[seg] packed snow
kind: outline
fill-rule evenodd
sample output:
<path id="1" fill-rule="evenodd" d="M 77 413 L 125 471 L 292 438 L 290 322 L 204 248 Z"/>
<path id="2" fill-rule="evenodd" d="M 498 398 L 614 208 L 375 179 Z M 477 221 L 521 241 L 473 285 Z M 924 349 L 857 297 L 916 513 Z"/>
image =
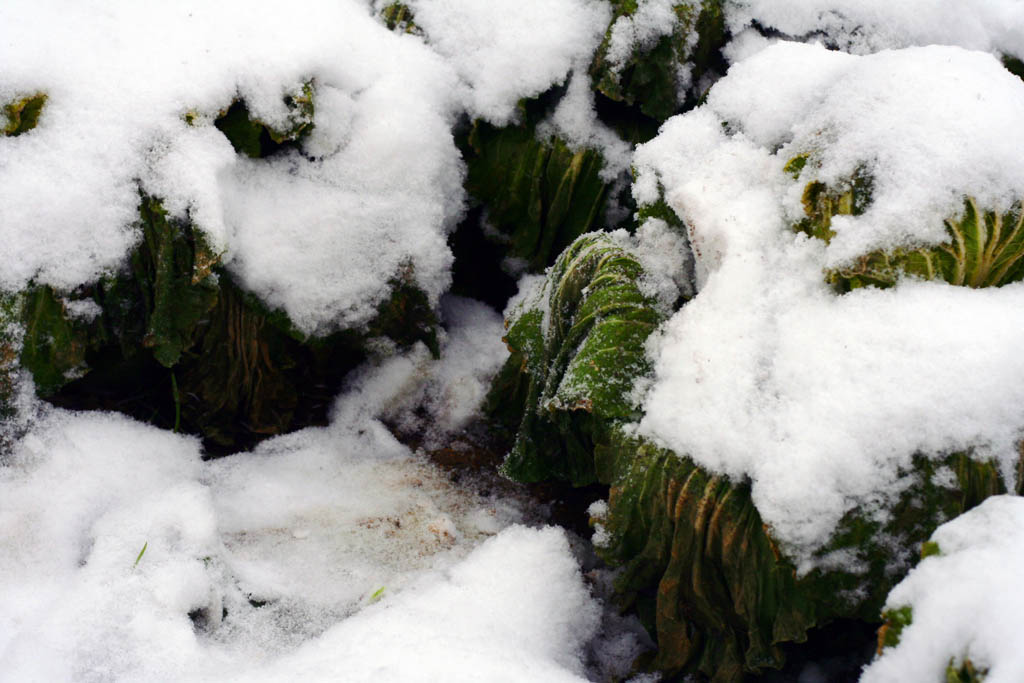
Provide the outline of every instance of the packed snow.
<path id="1" fill-rule="evenodd" d="M 912 622 L 902 630 L 898 645 L 887 649 L 864 671 L 863 683 L 886 683 L 911 680 L 945 682 L 947 664 L 959 668 L 968 659 L 989 683 L 1007 683 L 1024 679 L 1024 654 L 1020 646 L 1020 635 L 1024 627 L 1024 594 L 1020 589 L 1020 578 L 1024 572 L 1024 499 L 1014 496 L 996 496 L 986 500 L 981 505 L 939 528 L 931 538 L 939 545 L 940 554 L 926 557 L 888 596 L 887 609 L 912 607 Z"/>
<path id="2" fill-rule="evenodd" d="M 264 442 L 252 452 L 203 463 L 198 439 L 159 430 L 114 414 L 68 412 L 28 400 L 21 431 L 0 472 L 0 680 L 291 680 L 297 676 L 320 680 L 342 676 L 347 680 L 584 680 L 583 650 L 597 630 L 601 608 L 587 590 L 563 530 L 520 526 L 524 514 L 515 499 L 478 495 L 399 443 L 375 416 L 422 377 L 399 357 L 358 374 L 336 404 L 331 427 L 307 429 Z"/>
<path id="3" fill-rule="evenodd" d="M 855 507 L 884 519 L 884 509 L 909 481 L 902 477 L 915 453 L 935 456 L 974 448 L 974 457 L 996 459 L 1010 482 L 1024 421 L 1014 407 L 1024 401 L 1024 365 L 1017 350 L 1024 341 L 1024 286 L 1017 284 L 986 291 L 909 280 L 888 291 L 869 289 L 838 297 L 826 287 L 822 270 L 877 248 L 943 242 L 943 218 L 957 215 L 964 195 L 979 197 L 984 207 L 1006 210 L 1024 187 L 1024 163 L 1015 151 L 1023 147 L 1024 85 L 989 55 L 951 47 L 914 48 L 858 57 L 803 44 L 777 43 L 736 66 L 711 91 L 706 106 L 668 121 L 656 139 L 638 148 L 634 160 L 639 175 L 633 193 L 641 203 L 656 201 L 660 192 L 687 225 L 696 260 L 697 295 L 650 342 L 656 377 L 647 397 L 640 432 L 712 470 L 751 480 L 753 500 L 774 534 L 807 569 L 812 552 L 827 540 L 842 515 Z M 833 220 L 836 236 L 827 246 L 790 228 L 803 212 L 798 198 L 809 180 L 838 184 L 858 169 L 873 177 L 873 202 L 863 215 Z M 805 152 L 812 156 L 798 181 L 782 170 L 788 159 Z"/>

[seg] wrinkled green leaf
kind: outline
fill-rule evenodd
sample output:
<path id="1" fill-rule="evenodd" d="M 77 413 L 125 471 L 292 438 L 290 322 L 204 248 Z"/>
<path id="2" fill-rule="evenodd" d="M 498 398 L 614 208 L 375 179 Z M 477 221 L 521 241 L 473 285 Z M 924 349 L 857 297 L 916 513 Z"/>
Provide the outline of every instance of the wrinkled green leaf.
<path id="1" fill-rule="evenodd" d="M 643 275 L 642 265 L 607 234 L 588 234 L 577 240 L 546 274 L 545 286 L 511 313 L 506 341 L 513 354 L 493 385 L 490 414 L 507 422 L 518 418 L 516 441 L 504 464 L 504 473 L 518 480 L 564 479 L 577 486 L 598 482 L 611 486 L 607 514 L 601 521 L 608 541 L 596 550 L 608 564 L 621 568 L 614 584 L 622 606 L 636 611 L 656 636 L 659 650 L 647 666 L 671 675 L 699 672 L 716 681 L 733 681 L 783 664 L 782 643 L 803 642 L 809 630 L 841 618 L 875 620 L 899 574 L 892 567 L 912 559 L 898 549 L 918 546 L 941 524 L 1006 488 L 997 467 L 959 452 L 936 460 L 915 456 L 912 468 L 899 474 L 913 484 L 890 507 L 885 521 L 850 510 L 820 555 L 841 552 L 854 555 L 864 570 L 855 574 L 835 569 L 815 569 L 802 576 L 770 536 L 751 498 L 749 483 L 707 473 L 688 458 L 629 435 L 624 427 L 638 417 L 630 392 L 635 381 L 649 372 L 643 346 L 650 332 L 667 316 L 642 295 L 636 284 Z M 950 488 L 949 471 L 956 477 Z"/>
<path id="2" fill-rule="evenodd" d="M 536 139 L 534 125 L 526 123 L 499 128 L 478 120 L 470 132 L 466 151 L 468 171 L 466 187 L 473 198 L 485 206 L 487 223 L 509 243 L 509 256 L 524 260 L 531 271 L 539 271 L 550 265 L 554 257 L 580 235 L 601 226 L 609 188 L 599 176 L 604 161 L 598 151 L 590 149 L 572 150 L 559 138 Z"/>
<path id="3" fill-rule="evenodd" d="M 502 467 L 509 476 L 524 481 L 536 481 L 550 477 L 566 478 L 579 486 L 593 481 L 594 477 L 589 431 L 602 421 L 632 419 L 638 415 L 629 395 L 635 379 L 649 371 L 643 343 L 664 317 L 650 300 L 641 293 L 637 283 L 644 270 L 638 260 L 604 233 L 585 234 L 564 252 L 550 270 L 541 300 L 528 302 L 514 315 L 506 339 L 512 353 L 496 387 L 511 381 L 510 373 L 525 373 L 525 407 L 515 446 Z M 559 454 L 568 448 L 568 457 Z M 545 316 L 549 323 L 544 331 Z"/>
<path id="4" fill-rule="evenodd" d="M 936 247 L 873 252 L 860 258 L 854 265 L 828 272 L 828 279 L 839 291 L 870 285 L 883 288 L 894 285 L 900 277 L 909 276 L 928 280 L 939 279 L 954 285 L 976 287 L 998 286 L 1020 280 L 1024 275 L 1024 215 L 1019 204 L 1005 214 L 980 210 L 973 198 L 966 198 L 962 215 L 944 222 L 950 241 Z"/>

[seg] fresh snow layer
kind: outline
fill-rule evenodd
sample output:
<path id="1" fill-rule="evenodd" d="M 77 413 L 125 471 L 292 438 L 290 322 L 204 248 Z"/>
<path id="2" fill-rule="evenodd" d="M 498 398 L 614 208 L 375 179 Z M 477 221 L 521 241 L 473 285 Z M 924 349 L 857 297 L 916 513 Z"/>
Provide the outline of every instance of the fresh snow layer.
<path id="1" fill-rule="evenodd" d="M 1024 623 L 1024 593 L 1020 588 L 1020 578 L 1024 573 L 1024 499 L 1013 496 L 998 496 L 987 499 L 979 506 L 939 528 L 931 538 L 938 543 L 941 554 L 925 558 L 889 595 L 886 607 L 892 609 L 908 606 L 912 607 L 912 623 L 903 629 L 898 646 L 888 649 L 864 671 L 862 683 L 894 683 L 908 680 L 945 682 L 947 665 L 952 662 L 957 669 L 968 658 L 978 670 L 987 670 L 984 680 L 988 683 L 1009 683 L 1024 679 L 1024 653 L 1020 646 Z"/>
<path id="2" fill-rule="evenodd" d="M 1015 0 L 725 0 L 726 23 L 734 36 L 755 22 L 763 28 L 780 32 L 794 38 L 823 38 L 841 49 L 857 53 L 873 52 L 884 49 L 933 44 L 955 45 L 970 49 L 1021 56 L 1024 52 L 1024 4 Z"/>
<path id="3" fill-rule="evenodd" d="M 521 518 L 515 502 L 474 494 L 400 445 L 373 415 L 400 398 L 411 378 L 395 358 L 376 372 L 363 372 L 338 402 L 330 428 L 312 428 L 264 442 L 254 452 L 203 463 L 197 439 L 161 431 L 113 414 L 69 412 L 41 406 L 0 466 L 0 681 L 295 680 L 405 681 L 410 680 L 582 680 L 582 650 L 597 628 L 600 608 L 588 593 L 562 530 L 509 526 Z"/>
<path id="4" fill-rule="evenodd" d="M 284 308 L 301 330 L 312 332 L 364 323 L 387 292 L 387 282 L 405 271 L 435 300 L 449 284 L 450 255 L 444 236 L 461 212 L 461 163 L 450 132 L 457 81 L 447 64 L 418 40 L 394 35 L 374 20 L 364 2 L 315 0 L 298 11 L 255 10 L 247 1 L 154 3 L 8 2 L 0 10 L 5 39 L 0 42 L 0 103 L 39 91 L 49 95 L 37 128 L 23 136 L 0 139 L 0 237 L 9 251 L 0 268 L 0 288 L 18 289 L 31 279 L 70 289 L 118 266 L 138 236 L 135 222 L 140 190 L 162 198 L 175 216 L 191 216 L 241 281 L 273 306 Z M 288 126 L 283 97 L 311 81 L 314 85 L 318 127 L 304 155 L 293 153 L 275 160 L 253 161 L 236 154 L 211 121 L 240 95 L 257 117 L 282 129 Z M 186 125 L 184 114 L 198 113 L 197 125 Z"/>
<path id="5" fill-rule="evenodd" d="M 699 293 L 651 339 L 656 378 L 646 398 L 640 432 L 713 470 L 752 482 L 752 496 L 767 524 L 797 559 L 806 560 L 827 539 L 844 513 L 858 507 L 867 515 L 878 515 L 909 481 L 901 477 L 917 451 L 932 456 L 973 448 L 976 457 L 997 459 L 1010 479 L 1024 420 L 1016 409 L 1024 399 L 1024 284 L 974 291 L 939 283 L 905 282 L 888 292 L 867 288 L 838 298 L 823 284 L 823 269 L 874 248 L 943 241 L 942 217 L 957 215 L 963 194 L 979 197 L 983 207 L 1005 209 L 1024 187 L 1024 161 L 1016 151 L 1024 147 L 1024 85 L 988 55 L 955 48 L 917 48 L 858 57 L 806 45 L 779 43 L 736 66 L 714 87 L 705 106 L 666 123 L 657 139 L 637 149 L 635 195 L 640 202 L 655 202 L 660 191 L 689 228 Z M 837 235 L 829 245 L 793 232 L 802 190 L 809 179 L 840 180 L 863 168 L 874 177 L 874 202 L 863 215 L 834 221 Z M 813 154 L 799 181 L 782 171 L 785 162 L 800 152 Z"/>
<path id="6" fill-rule="evenodd" d="M 202 230 L 233 276 L 272 307 L 283 309 L 302 332 L 317 334 L 367 323 L 398 277 L 415 282 L 435 304 L 449 284 L 451 257 L 445 237 L 461 216 L 463 167 L 450 130 L 462 110 L 500 123 L 512 119 L 517 101 L 565 81 L 573 68 L 585 69 L 610 17 L 607 3 L 590 0 L 479 2 L 424 0 L 411 3 L 427 39 L 388 32 L 362 0 L 313 0 L 299 12 L 257 8 L 240 0 L 159 4 L 107 0 L 91 3 L 16 1 L 0 6 L 4 38 L 0 43 L 0 105 L 42 91 L 48 98 L 37 128 L 18 137 L 0 137 L 0 235 L 9 256 L 0 265 L 0 289 L 17 290 L 33 280 L 69 290 L 118 268 L 139 238 L 137 211 L 140 191 L 161 198 L 173 216 L 190 219 Z M 282 130 L 289 126 L 284 96 L 298 91 L 305 82 L 314 85 L 315 129 L 299 149 L 257 161 L 237 154 L 212 122 L 235 98 L 242 97 L 256 117 Z"/>
<path id="7" fill-rule="evenodd" d="M 407 3 L 413 11 L 415 24 L 425 31 L 428 42 L 453 65 L 463 84 L 465 106 L 472 116 L 484 118 L 499 126 L 516 118 L 516 105 L 519 99 L 538 95 L 552 86 L 564 83 L 569 72 L 574 69 L 585 72 L 611 18 L 610 7 L 601 0 L 411 0 Z"/>

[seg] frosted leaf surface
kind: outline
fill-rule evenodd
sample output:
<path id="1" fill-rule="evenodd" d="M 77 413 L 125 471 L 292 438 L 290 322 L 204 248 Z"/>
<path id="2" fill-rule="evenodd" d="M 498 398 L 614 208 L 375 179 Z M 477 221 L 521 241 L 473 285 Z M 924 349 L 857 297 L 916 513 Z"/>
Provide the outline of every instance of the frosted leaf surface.
<path id="1" fill-rule="evenodd" d="M 611 16 L 610 6 L 601 0 L 490 0 L 483 2 L 472 0 L 412 0 L 408 3 L 414 12 L 416 24 L 423 29 L 430 44 L 450 61 L 464 83 L 466 108 L 474 116 L 484 118 L 497 125 L 508 123 L 515 115 L 515 105 L 520 98 L 536 96 L 553 85 L 564 83 L 571 69 L 587 70 L 592 54 L 601 40 Z"/>
<path id="2" fill-rule="evenodd" d="M 134 227 L 140 190 L 161 197 L 173 215 L 192 218 L 243 284 L 274 306 L 284 308 L 305 333 L 364 324 L 387 293 L 388 280 L 407 272 L 434 303 L 449 283 L 450 256 L 444 237 L 462 212 L 462 166 L 449 129 L 458 107 L 456 74 L 420 40 L 394 35 L 374 21 L 365 3 L 316 1 L 295 12 L 252 11 L 249 2 L 153 4 L 109 1 L 97 4 L 11 2 L 0 10 L 5 39 L 0 47 L 0 103 L 39 91 L 49 95 L 36 128 L 18 137 L 0 138 L 0 236 L 9 251 L 0 268 L 0 288 L 19 289 L 31 278 L 63 288 L 75 287 L 119 266 L 138 236 Z M 251 160 L 235 153 L 212 120 L 240 95 L 256 119 L 286 129 L 289 115 L 283 97 L 313 83 L 316 131 L 304 151 L 269 160 Z"/>
<path id="3" fill-rule="evenodd" d="M 806 560 L 829 536 L 844 513 L 859 506 L 870 515 L 900 492 L 900 474 L 917 451 L 931 456 L 974 447 L 976 457 L 996 457 L 1009 481 L 1024 420 L 1010 408 L 1024 400 L 1024 363 L 1017 352 L 1024 340 L 1024 289 L 1019 283 L 992 290 L 974 290 L 937 283 L 905 282 L 891 290 L 865 289 L 837 298 L 823 283 L 823 269 L 874 249 L 944 241 L 943 218 L 958 215 L 963 195 L 980 196 L 986 206 L 1005 211 L 1024 189 L 1024 163 L 1015 152 L 1023 143 L 1024 85 L 989 55 L 947 47 L 916 48 L 858 57 L 801 44 L 778 43 L 736 66 L 714 87 L 705 106 L 667 122 L 657 139 L 637 149 L 634 194 L 643 204 L 656 201 L 661 187 L 668 203 L 688 225 L 699 293 L 649 342 L 657 378 L 647 398 L 641 432 L 710 469 L 752 481 L 752 495 L 765 521 L 798 559 Z M 800 196 L 809 179 L 838 184 L 864 168 L 873 180 L 872 202 L 862 215 L 837 217 L 830 245 L 795 233 L 791 226 L 802 213 Z M 811 156 L 799 180 L 782 170 L 787 161 L 801 152 Z"/>
<path id="4" fill-rule="evenodd" d="M 791 37 L 822 37 L 844 50 L 860 53 L 918 45 L 940 44 L 955 45 L 976 50 L 1002 52 L 1019 55 L 1024 51 L 1024 6 L 1014 0 L 901 0 L 897 3 L 886 0 L 727 0 L 725 7 L 727 22 L 734 36 L 756 21 L 762 27 L 779 31 Z"/>
<path id="5" fill-rule="evenodd" d="M 1024 571 L 1024 499 L 1010 496 L 996 496 L 939 528 L 931 537 L 938 545 L 940 554 L 927 557 L 889 594 L 886 609 L 912 607 L 912 622 L 901 630 L 899 644 L 886 650 L 865 671 L 861 679 L 865 683 L 884 683 L 909 680 L 946 682 L 946 668 L 951 662 L 958 669 L 968 658 L 977 670 L 987 670 L 984 680 L 993 683 L 1017 681 L 1024 677 L 1024 655 L 1020 647 L 1020 635 L 1024 627 L 1024 594 L 1020 589 L 1020 578 Z"/>

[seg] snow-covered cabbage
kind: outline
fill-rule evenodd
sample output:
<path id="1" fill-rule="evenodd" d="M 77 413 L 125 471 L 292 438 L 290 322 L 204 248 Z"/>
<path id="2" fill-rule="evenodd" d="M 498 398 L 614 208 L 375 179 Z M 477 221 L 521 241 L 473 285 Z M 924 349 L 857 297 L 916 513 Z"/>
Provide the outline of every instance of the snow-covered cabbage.
<path id="1" fill-rule="evenodd" d="M 544 278 L 532 281 L 509 312 L 507 341 L 512 353 L 491 392 L 492 415 L 507 421 L 516 433 L 515 445 L 503 464 L 506 474 L 522 481 L 562 478 L 578 486 L 598 482 L 611 486 L 609 501 L 594 521 L 600 526 L 594 540 L 601 558 L 619 568 L 614 585 L 624 605 L 637 609 L 659 641 L 652 668 L 666 672 L 698 671 L 724 682 L 783 663 L 782 643 L 805 640 L 808 630 L 837 618 L 874 619 L 888 590 L 913 558 L 905 549 L 924 540 L 937 525 L 1007 487 L 993 464 L 976 462 L 964 453 L 946 454 L 934 460 L 918 457 L 900 473 L 902 488 L 879 514 L 866 509 L 850 510 L 839 522 L 830 539 L 813 557 L 814 570 L 802 569 L 765 524 L 748 480 L 713 472 L 686 456 L 637 437 L 629 424 L 640 417 L 634 385 L 648 383 L 651 366 L 645 356 L 645 340 L 684 299 L 688 278 L 682 262 L 686 241 L 663 221 L 651 217 L 632 239 L 622 234 L 586 234 L 562 254 Z"/>
<path id="2" fill-rule="evenodd" d="M 885 518 L 887 505 L 904 491 L 915 456 L 941 458 L 953 452 L 971 452 L 976 459 L 995 461 L 1005 481 L 1012 482 L 1024 422 L 1016 412 L 1024 367 L 1018 358 L 1024 289 L 1018 284 L 976 289 L 949 284 L 1001 284 L 1018 276 L 1019 244 L 1013 236 L 1024 189 L 1024 163 L 1015 151 L 1023 142 L 1024 84 L 991 56 L 951 47 L 912 48 L 859 57 L 801 44 L 779 43 L 738 64 L 711 91 L 706 105 L 668 122 L 657 139 L 637 149 L 635 196 L 642 203 L 665 201 L 686 225 L 695 256 L 698 295 L 663 327 L 651 346 L 656 378 L 645 400 L 640 433 L 711 470 L 752 482 L 752 494 L 762 516 L 789 553 L 806 560 L 826 543 L 845 514 L 858 508 Z M 923 283 L 912 268 L 891 289 L 862 288 L 839 297 L 826 283 L 827 273 L 843 273 L 871 253 L 950 253 L 961 236 L 966 246 L 958 268 L 980 275 L 959 277 L 952 257 L 949 276 Z M 987 239 L 1002 225 L 1002 240 Z"/>

